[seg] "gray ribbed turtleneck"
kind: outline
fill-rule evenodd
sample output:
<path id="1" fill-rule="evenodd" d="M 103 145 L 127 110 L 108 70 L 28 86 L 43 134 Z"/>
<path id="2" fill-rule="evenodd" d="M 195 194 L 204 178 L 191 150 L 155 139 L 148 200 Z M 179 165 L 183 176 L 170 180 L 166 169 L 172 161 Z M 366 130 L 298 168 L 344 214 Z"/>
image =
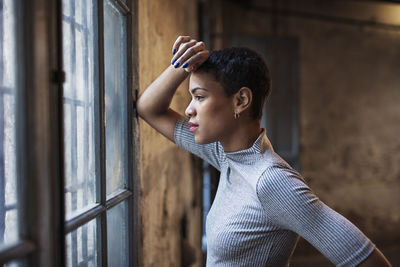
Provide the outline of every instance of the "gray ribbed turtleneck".
<path id="1" fill-rule="evenodd" d="M 250 266 L 271 266 L 276 267 L 288 265 L 299 235 L 306 239 L 333 263 L 338 266 L 356 266 L 361 262 L 376 248 L 367 237 L 349 221 L 327 206 L 314 195 L 299 173 L 294 170 L 274 152 L 264 130 L 251 148 L 233 153 L 225 153 L 219 142 L 205 145 L 200 145 L 195 143 L 193 134 L 189 132 L 189 125 L 183 117 L 177 122 L 175 129 L 175 141 L 178 146 L 200 157 L 211 164 L 221 172 L 220 180 L 216 196 L 208 215 L 206 225 L 207 247 L 207 267 Z"/>

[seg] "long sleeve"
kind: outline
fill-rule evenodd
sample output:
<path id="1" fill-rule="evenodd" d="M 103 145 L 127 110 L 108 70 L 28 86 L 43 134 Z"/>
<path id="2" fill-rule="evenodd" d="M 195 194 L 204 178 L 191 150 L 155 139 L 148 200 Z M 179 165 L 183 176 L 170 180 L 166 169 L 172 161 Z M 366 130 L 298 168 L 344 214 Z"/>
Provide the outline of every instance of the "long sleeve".
<path id="1" fill-rule="evenodd" d="M 220 163 L 223 157 L 223 149 L 219 142 L 203 145 L 195 143 L 194 135 L 189 131 L 189 127 L 188 122 L 183 116 L 177 122 L 175 128 L 174 136 L 175 142 L 179 147 L 192 153 L 196 155 L 209 163 L 217 169 L 220 170 L 221 165 Z"/>
<path id="2" fill-rule="evenodd" d="M 337 266 L 355 266 L 362 262 L 373 251 L 375 247 L 371 242 L 360 230 L 344 217 L 326 205 L 316 197 L 297 172 L 285 166 L 271 166 L 264 172 L 257 185 L 257 195 L 268 217 L 277 225 L 282 228 L 295 232 L 304 238 L 315 247 L 333 263 Z"/>

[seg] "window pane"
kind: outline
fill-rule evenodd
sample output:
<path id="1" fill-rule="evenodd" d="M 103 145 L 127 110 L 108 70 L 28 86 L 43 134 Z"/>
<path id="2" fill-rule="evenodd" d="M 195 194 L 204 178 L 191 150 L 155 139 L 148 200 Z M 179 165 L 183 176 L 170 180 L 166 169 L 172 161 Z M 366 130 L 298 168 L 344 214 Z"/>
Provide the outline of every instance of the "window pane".
<path id="1" fill-rule="evenodd" d="M 97 237 L 96 226 L 97 228 L 96 220 L 93 220 L 88 223 L 70 233 L 66 237 L 66 244 L 67 262 L 67 266 L 85 266 L 92 267 L 97 266 L 97 249 L 96 251 L 97 243 Z"/>
<path id="2" fill-rule="evenodd" d="M 97 59 L 97 48 L 96 10 L 95 1 L 85 1 L 63 0 L 63 49 L 64 69 L 66 73 L 66 81 L 63 88 L 64 116 L 65 173 L 66 215 L 68 219 L 73 213 L 87 205 L 95 202 L 95 148 L 94 150 L 95 138 L 94 131 L 95 93 L 98 89 L 96 65 Z"/>
<path id="3" fill-rule="evenodd" d="M 14 260 L 4 265 L 4 267 L 18 267 L 27 266 L 27 261 L 24 259 L 17 259 L 19 260 Z"/>
<path id="4" fill-rule="evenodd" d="M 129 244 L 128 221 L 128 213 L 127 208 L 128 206 L 126 200 L 111 209 L 107 213 L 107 235 L 108 257 L 108 266 L 129 266 L 129 252 L 128 248 Z"/>
<path id="5" fill-rule="evenodd" d="M 106 162 L 107 194 L 110 194 L 118 189 L 126 187 L 127 167 L 127 149 L 128 145 L 127 138 L 127 82 L 126 37 L 126 19 L 114 5 L 112 1 L 106 0 L 104 3 L 104 33 L 105 77 L 106 138 Z"/>
<path id="6" fill-rule="evenodd" d="M 18 237 L 18 215 L 16 203 L 17 201 L 16 175 L 16 170 L 15 166 L 16 162 L 15 125 L 15 98 L 16 76 L 16 52 L 15 19 L 14 0 L 0 0 L 0 244 L 16 241 Z"/>

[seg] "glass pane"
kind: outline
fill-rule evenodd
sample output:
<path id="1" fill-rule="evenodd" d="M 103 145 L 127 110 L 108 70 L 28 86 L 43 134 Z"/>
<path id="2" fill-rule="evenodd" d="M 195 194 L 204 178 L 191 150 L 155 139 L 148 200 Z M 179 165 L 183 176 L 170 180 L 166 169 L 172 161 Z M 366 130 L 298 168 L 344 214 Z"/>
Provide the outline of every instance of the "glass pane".
<path id="1" fill-rule="evenodd" d="M 96 12 L 95 0 L 87 1 L 63 0 L 63 49 L 64 69 L 66 73 L 66 81 L 63 88 L 64 116 L 65 173 L 66 217 L 69 218 L 73 213 L 87 205 L 94 203 L 96 199 L 95 188 L 95 151 L 94 147 L 95 143 L 94 127 L 95 107 L 95 94 L 98 90 L 97 75 L 96 66 L 97 68 L 97 43 Z"/>
<path id="2" fill-rule="evenodd" d="M 121 188 L 125 188 L 127 173 L 127 148 L 128 144 L 127 135 L 127 79 L 126 40 L 126 19 L 114 5 L 112 1 L 106 0 L 104 3 L 104 34 L 105 78 L 106 138 L 106 160 L 107 194 L 110 194 Z"/>
<path id="3" fill-rule="evenodd" d="M 27 262 L 26 259 L 17 259 L 19 260 L 14 260 L 4 265 L 4 267 L 18 267 L 27 266 Z"/>
<path id="4" fill-rule="evenodd" d="M 16 76 L 16 56 L 15 15 L 15 8 L 13 0 L 0 0 L 0 244 L 13 242 L 17 240 L 18 236 L 18 215 L 16 201 L 17 203 L 16 172 L 16 154 L 15 131 L 15 98 Z"/>
<path id="5" fill-rule="evenodd" d="M 92 267 L 97 266 L 97 234 L 96 230 L 97 224 L 96 225 L 96 219 L 80 227 L 74 231 L 66 235 L 66 248 L 67 262 L 67 266 L 85 266 Z"/>
<path id="6" fill-rule="evenodd" d="M 107 213 L 107 235 L 108 257 L 108 266 L 129 266 L 129 252 L 128 248 L 129 244 L 128 220 L 127 202 L 125 201 L 110 209 Z"/>

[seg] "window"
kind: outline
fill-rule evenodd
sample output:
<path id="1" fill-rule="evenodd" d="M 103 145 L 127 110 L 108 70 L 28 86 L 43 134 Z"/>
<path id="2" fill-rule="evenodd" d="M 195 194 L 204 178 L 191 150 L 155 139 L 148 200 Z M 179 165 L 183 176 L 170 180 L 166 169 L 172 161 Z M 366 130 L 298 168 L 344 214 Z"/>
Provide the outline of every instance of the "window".
<path id="1" fill-rule="evenodd" d="M 129 210 L 132 209 L 132 192 L 129 185 L 132 171 L 128 169 L 133 166 L 129 161 L 131 151 L 129 147 L 130 129 L 128 104 L 130 97 L 127 77 L 128 47 L 127 17 L 129 9 L 124 2 L 113 0 L 89 1 L 63 0 L 63 54 L 66 77 L 63 93 L 64 121 L 65 194 L 67 234 L 66 238 L 67 266 L 99 266 L 100 262 L 108 262 L 108 266 L 129 266 L 130 259 L 129 246 L 133 231 Z"/>
<path id="2" fill-rule="evenodd" d="M 16 77 L 15 65 L 16 63 L 16 53 L 15 48 L 16 44 L 15 25 L 15 14 L 14 1 L 10 0 L 0 1 L 0 97 L 0 244 L 8 244 L 17 241 L 18 235 L 17 220 L 18 222 L 16 184 L 16 171 L 15 166 L 16 158 L 15 135 L 15 99 Z"/>
<path id="3" fill-rule="evenodd" d="M 136 266 L 139 232 L 136 196 L 139 188 L 133 184 L 138 179 L 134 153 L 137 142 L 137 118 L 133 112 L 135 96 L 133 86 L 136 70 L 133 59 L 137 50 L 132 48 L 134 38 L 132 10 L 137 3 L 133 0 L 46 0 L 40 1 L 0 0 L 0 201 L 0 266 L 118 266 Z"/>

